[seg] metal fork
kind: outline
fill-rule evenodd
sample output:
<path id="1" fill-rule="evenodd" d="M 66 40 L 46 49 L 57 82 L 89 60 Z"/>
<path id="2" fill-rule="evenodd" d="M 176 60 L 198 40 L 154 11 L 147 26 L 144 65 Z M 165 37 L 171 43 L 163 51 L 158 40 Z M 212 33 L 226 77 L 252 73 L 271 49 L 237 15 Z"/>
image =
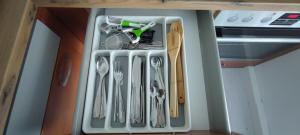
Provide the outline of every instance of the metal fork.
<path id="1" fill-rule="evenodd" d="M 115 88 L 115 95 L 114 100 L 115 98 L 114 103 L 115 103 L 114 110 L 114 120 L 116 123 L 117 119 L 118 116 L 118 119 L 120 123 L 124 123 L 125 121 L 124 114 L 125 116 L 123 108 L 123 99 L 121 91 L 121 85 L 123 85 L 123 74 L 120 69 L 120 63 L 116 61 L 115 64 L 114 77 L 116 83 Z"/>

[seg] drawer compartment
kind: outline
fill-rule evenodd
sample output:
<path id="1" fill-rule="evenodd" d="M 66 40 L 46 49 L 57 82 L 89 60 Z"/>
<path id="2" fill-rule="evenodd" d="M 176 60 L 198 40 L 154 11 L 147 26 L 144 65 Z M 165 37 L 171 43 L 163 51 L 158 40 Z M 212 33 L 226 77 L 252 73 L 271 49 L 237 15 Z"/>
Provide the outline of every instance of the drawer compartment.
<path id="1" fill-rule="evenodd" d="M 87 133 L 133 133 L 156 132 L 186 132 L 190 130 L 216 130 L 225 132 L 229 132 L 227 113 L 222 83 L 220 80 L 219 65 L 219 58 L 212 55 L 217 55 L 217 49 L 212 17 L 208 11 L 193 11 L 163 10 L 157 11 L 153 10 L 119 9 L 93 9 L 89 21 L 85 44 L 85 51 L 78 91 L 79 91 L 73 131 L 75 133 L 80 133 L 82 130 Z M 112 117 L 107 115 L 112 115 L 113 106 L 112 103 L 113 98 L 109 98 L 113 96 L 113 82 L 112 80 L 108 89 L 108 111 L 103 128 L 99 127 L 94 129 L 90 126 L 90 116 L 92 99 L 87 98 L 93 96 L 87 88 L 93 87 L 89 85 L 91 73 L 90 69 L 95 68 L 94 51 L 99 48 L 101 38 L 98 38 L 98 41 L 93 40 L 97 35 L 97 17 L 102 15 L 107 16 L 146 16 L 151 18 L 155 15 L 162 24 L 162 37 L 164 37 L 162 41 L 164 47 L 160 50 L 155 50 L 151 51 L 145 50 L 98 50 L 98 52 L 109 52 L 110 62 L 119 56 L 128 60 L 128 65 L 124 64 L 128 67 L 127 94 L 125 91 L 126 99 L 126 120 L 125 125 L 118 125 L 111 123 Z M 163 72 L 165 83 L 169 85 L 169 70 L 167 61 L 168 59 L 166 51 L 166 35 L 170 22 L 175 20 L 181 20 L 184 28 L 184 37 L 182 51 L 182 57 L 185 85 L 185 104 L 182 106 L 179 105 L 179 119 L 174 119 L 169 117 L 169 92 L 167 89 L 165 102 L 166 124 L 165 128 L 152 128 L 150 120 L 150 94 L 149 92 L 153 69 L 151 69 L 150 60 L 153 56 L 162 56 L 164 63 Z M 130 125 L 130 105 L 132 85 L 130 82 L 133 59 L 136 55 L 142 56 L 145 60 L 147 70 L 146 77 L 146 124 L 138 126 Z M 89 104 L 85 104 L 85 100 L 89 100 Z M 110 73 L 109 77 L 113 80 L 113 77 Z M 207 67 L 213 66 L 212 69 Z M 119 55 L 115 55 L 116 51 Z M 113 69 L 115 67 L 109 66 Z"/>
<path id="2" fill-rule="evenodd" d="M 172 122 L 170 122 L 170 112 L 169 107 L 170 103 L 169 96 L 169 65 L 168 59 L 166 37 L 166 26 L 170 27 L 170 23 L 177 21 L 183 22 L 180 17 L 138 16 L 98 16 L 96 19 L 89 73 L 83 123 L 83 131 L 86 133 L 104 133 L 149 132 L 173 132 L 176 128 L 181 127 L 178 131 L 186 131 L 190 130 L 190 126 L 189 101 L 181 105 L 180 110 L 180 117 L 176 118 L 172 118 Z M 128 20 L 145 24 L 149 22 L 154 22 L 155 26 L 149 31 L 153 31 L 153 42 L 162 46 L 143 49 L 142 45 L 133 49 L 129 49 L 132 44 L 127 45 L 121 44 L 122 50 L 118 44 L 119 40 L 125 43 L 127 40 L 123 32 L 114 31 L 107 34 L 106 30 L 115 26 L 113 19 L 117 19 Z M 104 56 L 107 61 L 108 75 L 103 79 L 106 83 L 99 85 L 99 77 L 101 74 L 100 63 Z M 95 113 L 101 109 L 106 111 L 99 117 L 95 117 Z M 107 95 L 101 96 L 101 93 L 107 93 Z M 99 100 L 100 96 L 105 102 Z M 104 89 L 98 90 L 103 85 Z M 123 31 L 128 28 L 122 28 Z M 121 78 L 122 82 L 117 80 Z M 187 101 L 190 99 L 186 96 Z M 103 106 L 101 108 L 100 101 Z M 103 26 L 108 25 L 112 27 Z"/>

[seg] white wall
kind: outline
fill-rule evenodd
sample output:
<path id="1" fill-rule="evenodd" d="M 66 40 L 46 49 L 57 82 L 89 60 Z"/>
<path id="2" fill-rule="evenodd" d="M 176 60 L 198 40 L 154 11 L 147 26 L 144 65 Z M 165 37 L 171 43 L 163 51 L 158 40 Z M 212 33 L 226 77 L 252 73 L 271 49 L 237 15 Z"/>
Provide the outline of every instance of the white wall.
<path id="1" fill-rule="evenodd" d="M 229 115 L 231 130 L 238 133 L 242 133 L 244 135 L 262 135 L 258 116 L 253 94 L 253 87 L 251 79 L 248 68 L 223 68 L 222 71 L 226 97 L 228 106 Z"/>
<path id="2" fill-rule="evenodd" d="M 265 116 L 268 124 L 269 130 L 270 135 L 294 135 L 299 134 L 300 128 L 300 65 L 300 50 L 298 50 L 283 56 L 259 65 L 254 68 L 255 73 L 256 77 L 256 82 L 261 95 L 265 113 Z"/>
<path id="3" fill-rule="evenodd" d="M 285 55 L 259 65 L 254 67 L 244 68 L 228 68 L 222 69 L 223 78 L 226 96 L 228 104 L 230 121 L 232 131 L 238 132 L 247 135 L 294 135 L 299 134 L 300 128 L 300 54 L 300 50 L 298 50 Z"/>

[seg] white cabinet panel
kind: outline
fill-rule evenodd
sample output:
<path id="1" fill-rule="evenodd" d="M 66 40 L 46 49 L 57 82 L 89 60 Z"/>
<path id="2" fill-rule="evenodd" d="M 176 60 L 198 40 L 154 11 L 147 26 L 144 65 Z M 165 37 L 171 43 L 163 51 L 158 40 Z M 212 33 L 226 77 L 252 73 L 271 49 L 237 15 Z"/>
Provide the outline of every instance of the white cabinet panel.
<path id="1" fill-rule="evenodd" d="M 33 33 L 21 75 L 18 86 L 15 99 L 9 121 L 6 133 L 8 135 L 14 135 L 18 134 L 27 135 L 39 135 L 41 132 L 44 115 L 46 109 L 47 101 L 52 79 L 53 72 L 55 66 L 57 53 L 60 41 L 60 38 L 45 25 L 41 22 L 37 21 L 34 28 Z"/>

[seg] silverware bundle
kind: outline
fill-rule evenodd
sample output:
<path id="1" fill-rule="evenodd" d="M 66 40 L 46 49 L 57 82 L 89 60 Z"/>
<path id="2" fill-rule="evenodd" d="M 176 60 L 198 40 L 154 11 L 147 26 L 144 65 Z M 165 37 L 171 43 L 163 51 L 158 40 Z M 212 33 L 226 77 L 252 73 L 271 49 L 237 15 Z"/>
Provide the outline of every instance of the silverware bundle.
<path id="1" fill-rule="evenodd" d="M 113 74 L 114 74 L 115 85 L 114 100 L 114 107 L 113 118 L 114 122 L 124 123 L 125 121 L 125 115 L 123 102 L 123 98 L 121 89 L 121 85 L 123 85 L 123 73 L 120 68 L 120 63 L 121 62 L 117 61 L 115 63 L 115 70 Z"/>
<path id="2" fill-rule="evenodd" d="M 99 119 L 105 118 L 107 105 L 106 102 L 106 95 L 105 80 L 104 76 L 105 77 L 109 70 L 109 65 L 107 59 L 104 57 L 102 57 L 97 61 L 96 66 L 97 72 L 99 75 L 99 80 L 100 80 L 97 88 L 96 95 L 94 103 L 93 112 L 93 118 L 101 118 Z"/>
<path id="3" fill-rule="evenodd" d="M 161 70 L 161 66 L 163 63 L 161 57 L 152 57 L 151 60 L 151 66 L 154 68 L 155 72 L 154 80 L 151 81 L 151 88 L 150 92 L 151 100 L 151 107 L 150 119 L 152 127 L 156 127 L 160 128 L 165 127 L 166 124 L 165 119 L 165 110 L 164 103 L 166 92 Z"/>
<path id="4" fill-rule="evenodd" d="M 130 107 L 131 105 L 130 112 L 130 122 L 133 124 L 142 124 L 146 122 L 145 119 L 146 115 L 145 108 L 145 71 L 144 72 L 145 68 L 144 62 L 143 62 L 141 57 L 137 56 L 135 56 L 133 60 L 132 75 L 132 87 L 131 96 Z"/>

